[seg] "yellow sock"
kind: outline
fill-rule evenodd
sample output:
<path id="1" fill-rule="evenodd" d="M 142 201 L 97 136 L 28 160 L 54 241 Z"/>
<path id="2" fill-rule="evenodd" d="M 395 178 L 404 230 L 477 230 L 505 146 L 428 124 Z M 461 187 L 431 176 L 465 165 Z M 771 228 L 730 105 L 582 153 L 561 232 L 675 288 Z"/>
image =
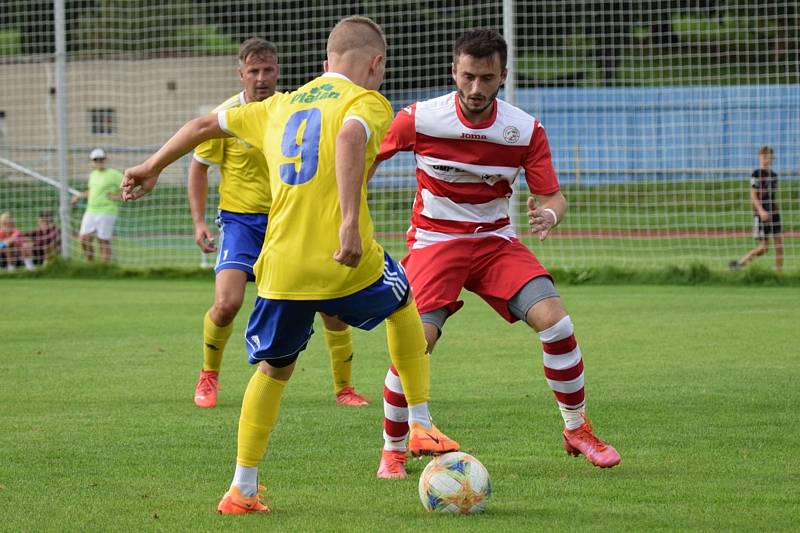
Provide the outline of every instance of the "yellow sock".
<path id="1" fill-rule="evenodd" d="M 210 371 L 220 371 L 224 348 L 231 335 L 233 328 L 233 322 L 225 326 L 220 327 L 214 323 L 210 317 L 210 313 L 208 312 L 204 315 L 203 328 L 203 353 L 204 357 L 203 370 Z"/>
<path id="2" fill-rule="evenodd" d="M 335 393 L 337 393 L 346 387 L 351 385 L 352 363 L 353 354 L 351 328 L 347 327 L 346 329 L 340 331 L 324 329 L 325 338 L 329 350 L 334 384 Z"/>
<path id="3" fill-rule="evenodd" d="M 407 401 L 409 405 L 421 404 L 428 401 L 430 389 L 430 366 L 429 357 L 426 352 L 427 345 L 420 316 L 413 302 L 388 317 L 386 321 L 388 347 L 391 359 L 398 372 Z"/>
<path id="4" fill-rule="evenodd" d="M 271 432 L 278 417 L 282 395 L 287 382 L 272 378 L 257 369 L 251 378 L 247 387 L 243 398 L 238 431 L 237 464 L 246 467 L 257 467 L 266 452 Z"/>

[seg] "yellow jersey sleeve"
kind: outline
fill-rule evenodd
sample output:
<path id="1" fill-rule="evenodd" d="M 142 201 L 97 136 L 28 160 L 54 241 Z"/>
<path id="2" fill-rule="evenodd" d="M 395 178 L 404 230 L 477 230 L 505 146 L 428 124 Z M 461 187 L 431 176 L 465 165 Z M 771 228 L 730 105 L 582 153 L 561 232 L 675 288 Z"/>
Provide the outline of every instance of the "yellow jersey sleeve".
<path id="1" fill-rule="evenodd" d="M 195 148 L 195 157 L 198 161 L 207 165 L 214 165 L 219 166 L 222 164 L 224 156 L 224 139 L 212 139 L 202 143 Z"/>
<path id="2" fill-rule="evenodd" d="M 273 100 L 278 94 L 259 102 L 253 102 L 222 111 L 218 113 L 218 121 L 222 130 L 240 139 L 255 148 L 262 150 L 269 109 Z"/>
<path id="3" fill-rule="evenodd" d="M 363 95 L 353 101 L 346 113 L 344 119 L 355 119 L 362 123 L 369 131 L 366 149 L 366 169 L 370 168 L 380 150 L 380 145 L 391 124 L 393 117 L 393 111 L 387 99 L 375 91 L 366 91 Z"/>

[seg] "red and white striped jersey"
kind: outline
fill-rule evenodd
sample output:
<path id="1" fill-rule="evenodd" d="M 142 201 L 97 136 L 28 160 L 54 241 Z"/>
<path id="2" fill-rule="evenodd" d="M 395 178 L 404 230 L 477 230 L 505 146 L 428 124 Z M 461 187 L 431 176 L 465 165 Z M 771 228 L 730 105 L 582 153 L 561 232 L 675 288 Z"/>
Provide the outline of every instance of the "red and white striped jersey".
<path id="1" fill-rule="evenodd" d="M 386 160 L 399 151 L 413 151 L 416 159 L 417 190 L 408 237 L 410 247 L 417 248 L 455 238 L 495 235 L 510 238 L 515 236 L 509 217 L 509 206 L 512 188 L 520 169 L 524 169 L 526 180 L 531 193 L 545 195 L 557 192 L 559 187 L 545 130 L 535 118 L 517 107 L 498 99 L 494 103 L 491 117 L 483 123 L 471 124 L 463 115 L 457 100 L 457 92 L 404 107 L 396 116 L 383 142 L 377 160 Z"/>

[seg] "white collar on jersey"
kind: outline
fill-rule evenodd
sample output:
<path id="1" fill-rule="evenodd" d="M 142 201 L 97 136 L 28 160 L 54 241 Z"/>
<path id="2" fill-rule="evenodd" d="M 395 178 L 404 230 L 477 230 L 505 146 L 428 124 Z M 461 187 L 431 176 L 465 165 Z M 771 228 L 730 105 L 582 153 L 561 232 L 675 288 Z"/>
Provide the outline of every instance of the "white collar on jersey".
<path id="1" fill-rule="evenodd" d="M 244 90 L 239 93 L 239 99 L 240 105 L 245 105 L 246 103 L 245 92 Z"/>
<path id="2" fill-rule="evenodd" d="M 352 83 L 352 80 L 351 80 L 346 76 L 340 73 L 331 71 L 329 71 L 322 74 L 321 77 L 332 77 L 342 79 L 348 81 Z"/>

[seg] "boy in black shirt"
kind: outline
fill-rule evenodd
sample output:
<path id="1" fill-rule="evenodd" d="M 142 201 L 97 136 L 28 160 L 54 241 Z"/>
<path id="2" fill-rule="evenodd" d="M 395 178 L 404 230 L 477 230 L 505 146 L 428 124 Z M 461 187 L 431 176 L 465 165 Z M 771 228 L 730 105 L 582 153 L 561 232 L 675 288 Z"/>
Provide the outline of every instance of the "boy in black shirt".
<path id="1" fill-rule="evenodd" d="M 782 230 L 779 211 L 776 199 L 778 188 L 777 174 L 770 167 L 774 158 L 774 150 L 769 146 L 764 145 L 760 149 L 758 154 L 760 167 L 753 172 L 751 179 L 751 201 L 754 213 L 753 236 L 758 242 L 757 246 L 738 260 L 734 260 L 729 263 L 730 269 L 737 269 L 745 265 L 757 257 L 766 253 L 768 249 L 769 236 L 772 235 L 775 245 L 775 270 L 780 273 L 783 263 L 783 247 Z"/>

